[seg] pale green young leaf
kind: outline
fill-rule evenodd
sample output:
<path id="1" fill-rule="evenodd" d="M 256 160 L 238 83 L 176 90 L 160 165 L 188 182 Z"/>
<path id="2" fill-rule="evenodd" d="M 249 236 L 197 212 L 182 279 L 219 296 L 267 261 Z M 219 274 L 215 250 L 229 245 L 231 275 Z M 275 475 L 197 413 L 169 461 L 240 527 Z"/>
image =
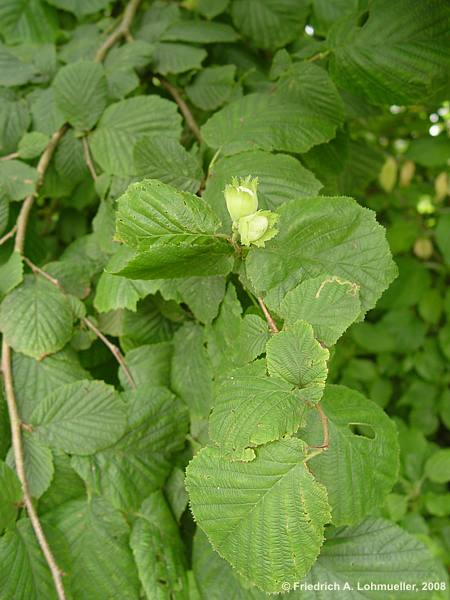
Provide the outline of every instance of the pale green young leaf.
<path id="1" fill-rule="evenodd" d="M 145 136 L 136 143 L 133 153 L 135 169 L 138 176 L 148 178 L 157 179 L 179 190 L 194 193 L 199 189 L 203 174 L 199 161 L 196 156 L 186 150 L 177 140 L 160 136 Z"/>
<path id="2" fill-rule="evenodd" d="M 106 107 L 107 101 L 107 83 L 102 64 L 91 61 L 81 61 L 64 66 L 59 71 L 52 84 L 56 104 L 67 121 L 76 129 L 82 131 L 89 131 L 96 123 Z"/>
<path id="3" fill-rule="evenodd" d="M 327 385 L 325 390 L 321 405 L 328 419 L 329 435 L 329 449 L 309 461 L 309 469 L 327 489 L 334 523 L 340 525 L 357 523 L 382 503 L 397 479 L 399 463 L 399 450 L 395 425 L 378 406 L 358 392 L 343 386 Z M 311 411 L 305 430 L 297 434 L 311 445 L 322 443 L 322 425 L 317 413 Z"/>
<path id="4" fill-rule="evenodd" d="M 265 446 L 258 450 L 256 458 L 250 462 L 233 462 L 222 459 L 219 449 L 209 447 L 202 449 L 188 466 L 186 483 L 195 520 L 208 536 L 213 546 L 237 571 L 266 592 L 282 592 L 282 582 L 299 580 L 305 576 L 317 558 L 323 541 L 324 527 L 331 517 L 325 488 L 313 478 L 305 463 L 305 446 L 300 440 L 288 438 Z"/>
<path id="5" fill-rule="evenodd" d="M 20 482 L 13 470 L 4 462 L 0 460 L 0 532 L 14 523 L 17 515 L 19 505 L 22 499 L 22 490 Z"/>
<path id="6" fill-rule="evenodd" d="M 134 175 L 133 148 L 138 139 L 147 135 L 159 135 L 173 139 L 178 139 L 181 133 L 181 119 L 175 103 L 156 96 L 147 95 L 127 99 L 111 105 L 105 110 L 95 131 L 92 135 L 90 142 L 93 157 L 106 173 L 121 176 L 127 176 Z"/>
<path id="7" fill-rule="evenodd" d="M 270 304 L 278 307 L 287 291 L 307 279 L 331 273 L 340 278 L 354 282 L 359 286 L 362 315 L 372 307 L 397 274 L 397 269 L 392 259 L 383 228 L 377 223 L 373 212 L 360 206 L 351 198 L 339 197 L 318 197 L 314 198 L 302 198 L 286 203 L 277 210 L 280 215 L 279 233 L 269 244 L 269 249 L 251 249 L 247 261 L 247 273 L 256 289 L 261 292 L 269 292 Z"/>
<path id="8" fill-rule="evenodd" d="M 5 263 L 0 266 L 0 297 L 3 297 L 23 281 L 23 264 L 21 256 L 17 252 L 13 252 Z"/>
<path id="9" fill-rule="evenodd" d="M 209 432 L 211 440 L 220 448 L 221 453 L 240 461 L 255 459 L 255 446 L 279 439 L 286 435 L 294 434 L 303 423 L 306 406 L 299 391 L 290 384 L 277 377 L 267 377 L 265 361 L 261 360 L 231 371 L 216 384 L 213 408 L 209 423 Z"/>
<path id="10" fill-rule="evenodd" d="M 292 325 L 298 320 L 307 321 L 313 328 L 315 337 L 327 346 L 332 346 L 349 326 L 359 317 L 361 310 L 357 284 L 331 275 L 326 276 L 322 275 L 316 278 L 308 279 L 286 294 L 278 310 L 279 314 L 285 321 L 286 326 Z"/>
<path id="11" fill-rule="evenodd" d="M 287 326 L 279 333 L 273 336 L 268 342 L 266 348 L 268 373 L 274 377 L 278 377 L 299 388 L 299 396 L 306 402 L 317 403 L 322 396 L 328 372 L 327 363 L 329 356 L 328 350 L 322 347 L 315 338 L 312 326 L 304 321 L 299 321 Z"/>
<path id="12" fill-rule="evenodd" d="M 65 295 L 52 284 L 41 277 L 26 276 L 24 282 L 7 296 L 3 301 L 0 307 L 0 328 L 7 342 L 14 350 L 36 358 L 40 358 L 58 351 L 71 339 L 73 316 L 69 301 Z"/>
<path id="13" fill-rule="evenodd" d="M 130 544 L 136 563 L 141 583 L 148 598 L 177 598 L 177 600 L 189 600 L 187 577 L 187 559 L 185 549 L 181 539 L 177 524 L 161 491 L 158 490 L 152 493 L 143 503 L 138 512 L 138 517 L 133 525 L 130 540 Z"/>
<path id="14" fill-rule="evenodd" d="M 67 452 L 84 455 L 93 453 L 113 443 L 123 434 L 126 424 L 125 406 L 113 387 L 107 385 L 102 382 L 84 380 L 66 384 L 43 398 L 34 410 L 31 416 L 31 423 L 33 427 L 33 434 L 49 445 Z"/>
<path id="15" fill-rule="evenodd" d="M 53 477 L 54 472 L 53 459 L 51 450 L 28 432 L 24 432 L 22 437 L 25 473 L 28 483 L 29 491 L 32 497 L 39 498 L 48 488 Z M 6 461 L 11 468 L 15 469 L 15 461 L 12 448 L 10 448 Z"/>

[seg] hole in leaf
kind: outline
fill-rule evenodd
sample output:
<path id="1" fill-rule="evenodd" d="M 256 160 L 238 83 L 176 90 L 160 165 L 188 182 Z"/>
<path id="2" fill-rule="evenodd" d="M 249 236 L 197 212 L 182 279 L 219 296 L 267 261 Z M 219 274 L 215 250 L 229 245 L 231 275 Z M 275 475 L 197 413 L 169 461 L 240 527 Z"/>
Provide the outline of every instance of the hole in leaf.
<path id="1" fill-rule="evenodd" d="M 348 426 L 351 432 L 355 435 L 369 439 L 375 439 L 376 435 L 375 431 L 372 426 L 367 424 L 357 423 L 349 423 Z"/>

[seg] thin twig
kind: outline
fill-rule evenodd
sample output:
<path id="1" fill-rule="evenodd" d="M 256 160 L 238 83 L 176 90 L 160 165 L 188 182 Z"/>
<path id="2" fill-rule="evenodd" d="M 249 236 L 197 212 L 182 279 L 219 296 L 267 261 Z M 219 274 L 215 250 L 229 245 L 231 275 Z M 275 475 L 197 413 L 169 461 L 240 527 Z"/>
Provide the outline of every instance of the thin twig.
<path id="1" fill-rule="evenodd" d="M 12 229 L 1 238 L 0 239 L 0 245 L 1 245 L 7 241 L 9 239 L 14 236 L 17 230 L 17 223 Z"/>
<path id="2" fill-rule="evenodd" d="M 91 157 L 88 141 L 86 137 L 82 138 L 84 157 L 87 166 L 94 181 L 96 181 L 97 177 L 98 177 Z"/>
<path id="3" fill-rule="evenodd" d="M 5 161 L 15 159 L 19 157 L 19 153 L 18 152 L 14 152 L 7 155 L 0 157 L 0 161 Z"/>
<path id="4" fill-rule="evenodd" d="M 331 52 L 331 50 L 325 50 L 327 51 L 319 52 L 315 54 L 309 58 L 306 59 L 306 62 L 313 62 L 326 58 Z"/>
<path id="5" fill-rule="evenodd" d="M 27 257 L 23 256 L 24 261 L 32 270 L 35 274 L 41 276 L 65 293 L 65 291 L 62 287 L 59 281 L 30 261 Z"/>
<path id="6" fill-rule="evenodd" d="M 12 441 L 16 471 L 23 490 L 24 503 L 38 542 L 41 549 L 49 566 L 59 600 L 65 600 L 66 598 L 62 581 L 62 573 L 48 544 L 38 516 L 32 501 L 25 472 L 24 455 L 21 433 L 21 423 L 18 412 L 14 390 L 11 363 L 11 349 L 3 338 L 2 347 L 2 370 L 4 378 L 5 391 L 10 421 Z"/>
<path id="7" fill-rule="evenodd" d="M 273 333 L 279 333 L 279 330 L 268 309 L 262 297 L 258 297 L 257 299 L 266 319 L 270 329 Z"/>
<path id="8" fill-rule="evenodd" d="M 60 129 L 53 134 L 38 162 L 37 169 L 39 177 L 36 187 L 36 192 L 26 197 L 22 205 L 17 221 L 17 234 L 15 240 L 14 250 L 22 254 L 24 249 L 26 229 L 31 209 L 37 192 L 42 185 L 45 173 L 58 143 L 67 129 L 67 125 L 63 125 Z"/>
<path id="9" fill-rule="evenodd" d="M 161 84 L 169 93 L 174 99 L 180 110 L 185 118 L 187 125 L 200 144 L 202 140 L 200 129 L 195 120 L 189 107 L 175 87 L 171 85 L 168 81 L 161 77 L 158 78 Z"/>
<path id="10" fill-rule="evenodd" d="M 119 25 L 105 40 L 96 54 L 95 59 L 98 62 L 102 62 L 106 56 L 108 52 L 115 44 L 118 41 L 123 37 L 126 39 L 130 37 L 130 28 L 140 2 L 140 0 L 130 0 L 125 9 L 122 20 Z"/>
<path id="11" fill-rule="evenodd" d="M 136 383 L 127 365 L 123 356 L 118 347 L 108 340 L 108 339 L 88 318 L 84 317 L 82 320 L 85 325 L 92 330 L 99 339 L 106 345 L 117 361 L 122 368 L 132 388 L 136 390 L 137 386 Z"/>

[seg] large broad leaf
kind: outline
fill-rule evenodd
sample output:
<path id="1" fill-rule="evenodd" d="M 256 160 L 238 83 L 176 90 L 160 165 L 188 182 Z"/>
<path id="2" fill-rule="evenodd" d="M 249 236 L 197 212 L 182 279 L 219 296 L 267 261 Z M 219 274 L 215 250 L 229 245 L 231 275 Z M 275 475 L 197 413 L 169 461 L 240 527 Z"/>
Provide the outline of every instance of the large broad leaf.
<path id="1" fill-rule="evenodd" d="M 0 598 L 4 599 L 25 600 L 57 600 L 54 583 L 46 561 L 38 542 L 30 521 L 24 518 L 17 522 L 15 529 L 7 531 L 4 536 L 0 538 Z M 67 570 L 67 547 L 59 532 L 45 524 L 44 533 L 59 567 Z M 63 579 L 66 592 L 70 592 L 66 575 Z"/>
<path id="2" fill-rule="evenodd" d="M 19 86 L 29 82 L 36 74 L 36 70 L 34 66 L 28 63 L 22 61 L 9 51 L 7 47 L 0 43 L 0 85 L 5 86 Z"/>
<path id="3" fill-rule="evenodd" d="M 353 199 L 342 197 L 319 197 L 315 198 L 303 198 L 286 203 L 280 209 L 279 234 L 263 249 L 252 249 L 247 259 L 247 272 L 255 288 L 261 292 L 269 292 L 272 305 L 278 306 L 286 292 L 306 279 L 332 273 L 342 279 L 353 281 L 359 286 L 362 313 L 372 308 L 382 293 L 394 279 L 397 269 L 392 259 L 383 228 L 377 223 L 373 212 L 358 205 Z"/>
<path id="4" fill-rule="evenodd" d="M 158 135 L 174 139 L 178 139 L 181 133 L 181 118 L 174 103 L 156 96 L 142 96 L 121 101 L 108 107 L 102 116 L 96 130 L 92 136 L 90 144 L 93 156 L 105 172 L 119 176 L 129 176 L 134 174 L 133 148 L 138 139 L 147 135 Z"/>
<path id="5" fill-rule="evenodd" d="M 281 378 L 300 389 L 300 395 L 305 401 L 317 403 L 322 395 L 328 371 L 327 364 L 329 357 L 329 352 L 315 339 L 313 329 L 310 324 L 303 321 L 298 321 L 270 339 L 266 346 L 268 371 L 270 375 Z"/>
<path id="6" fill-rule="evenodd" d="M 206 67 L 200 71 L 191 84 L 186 87 L 186 93 L 191 101 L 198 107 L 206 111 L 215 110 L 225 103 L 231 96 L 235 88 L 235 82 L 236 66 L 231 64 L 230 65 Z"/>
<path id="7" fill-rule="evenodd" d="M 343 119 L 342 101 L 334 85 L 324 70 L 312 64 L 306 63 L 298 63 L 285 73 L 270 93 L 257 93 L 248 95 L 230 104 L 212 116 L 202 128 L 203 136 L 207 144 L 214 148 L 221 148 L 223 153 L 232 154 L 252 149 L 275 150 L 300 153 L 308 151 L 312 146 L 329 141 L 335 135 L 337 127 Z"/>
<path id="8" fill-rule="evenodd" d="M 108 93 L 106 75 L 105 77 L 103 66 L 92 61 L 82 61 L 65 66 L 59 70 L 53 83 L 54 95 L 56 104 L 67 121 L 76 129 L 83 131 L 88 131 L 94 126 L 106 107 Z"/>
<path id="9" fill-rule="evenodd" d="M 34 435 L 48 444 L 70 453 L 83 454 L 90 454 L 113 443 L 123 434 L 126 424 L 125 406 L 113 388 L 99 381 L 88 381 L 84 380 L 64 385 L 44 398 L 32 413 L 31 420 Z"/>
<path id="10" fill-rule="evenodd" d="M 325 389 L 321 405 L 328 419 L 329 435 L 329 449 L 311 460 L 309 466 L 311 471 L 327 488 L 334 524 L 339 525 L 356 523 L 382 503 L 397 479 L 399 460 L 399 450 L 395 425 L 377 405 L 357 392 L 346 387 L 329 385 Z M 312 412 L 309 417 L 307 427 L 298 434 L 311 445 L 316 445 L 321 439 L 322 425 L 318 415 Z"/>
<path id="11" fill-rule="evenodd" d="M 0 299 L 7 294 L 23 281 L 23 263 L 21 255 L 17 252 L 13 252 L 5 263 L 0 266 Z"/>
<path id="12" fill-rule="evenodd" d="M 369 518 L 356 526 L 329 530 L 320 555 L 307 578 L 302 581 L 286 579 L 286 590 L 291 589 L 288 600 L 329 600 L 332 593 L 342 600 L 385 600 L 388 594 L 392 600 L 413 600 L 419 596 L 424 581 L 437 581 L 448 585 L 445 571 L 426 546 L 415 537 L 396 525 L 382 519 Z M 223 589 L 227 589 L 227 596 L 236 600 L 267 600 L 269 596 L 239 579 L 228 564 L 215 552 L 202 532 L 197 532 L 194 539 L 193 560 L 193 569 L 202 600 L 223 600 Z M 433 596 L 438 600 L 447 598 L 447 591 L 434 591 Z M 388 591 L 388 586 L 400 586 Z M 379 589 L 370 589 L 375 585 Z"/>
<path id="13" fill-rule="evenodd" d="M 41 277 L 28 276 L 22 285 L 9 294 L 2 303 L 0 309 L 0 328 L 8 344 L 15 350 L 36 358 L 42 358 L 61 349 L 69 340 L 72 334 L 73 313 L 68 298 L 55 286 Z"/>
<path id="14" fill-rule="evenodd" d="M 25 42 L 45 43 L 54 41 L 57 35 L 58 27 L 56 11 L 40 0 L 3 0 L 0 4 L 0 30 L 7 44 L 19 44 Z"/>
<path id="15" fill-rule="evenodd" d="M 25 474 L 28 484 L 29 491 L 32 497 L 39 498 L 48 488 L 52 480 L 54 472 L 53 458 L 51 450 L 28 432 L 24 432 L 22 438 Z M 10 467 L 15 469 L 15 459 L 13 449 L 11 447 L 6 459 L 7 463 Z"/>
<path id="16" fill-rule="evenodd" d="M 126 362 L 138 387 L 159 386 L 169 386 L 170 382 L 170 370 L 173 348 L 171 341 L 144 345 L 129 351 L 126 355 Z M 125 389 L 129 389 L 130 385 L 128 380 L 125 376 L 122 369 L 119 370 L 119 378 L 122 385 Z"/>
<path id="17" fill-rule="evenodd" d="M 226 24 L 217 22 L 201 20 L 180 20 L 171 25 L 162 35 L 161 39 L 165 41 L 182 41 L 202 44 L 231 42 L 236 41 L 239 37 L 232 27 Z"/>
<path id="18" fill-rule="evenodd" d="M 157 179 L 180 190 L 193 193 L 198 191 L 203 175 L 199 161 L 193 154 L 188 152 L 176 139 L 168 138 L 161 136 L 146 136 L 137 142 L 134 148 L 134 160 L 136 173 L 140 176 Z"/>
<path id="19" fill-rule="evenodd" d="M 222 220 L 224 231 L 231 231 L 231 220 L 227 210 L 223 192 L 227 184 L 236 176 L 244 177 L 249 175 L 258 177 L 258 203 L 259 208 L 274 210 L 285 201 L 299 197 L 316 196 L 322 186 L 312 173 L 303 167 L 301 163 L 293 157 L 282 154 L 273 154 L 259 150 L 254 150 L 219 159 L 210 172 L 206 183 L 206 187 L 202 197 L 211 205 Z"/>
<path id="20" fill-rule="evenodd" d="M 104 496 L 120 509 L 126 511 L 137 510 L 144 499 L 152 492 L 161 487 L 170 472 L 174 453 L 182 448 L 188 428 L 187 410 L 170 391 L 161 387 L 147 386 L 128 393 L 128 425 L 124 436 L 112 446 L 95 454 L 90 460 L 87 479 L 94 478 Z"/>
<path id="21" fill-rule="evenodd" d="M 202 48 L 198 48 L 190 45 L 168 42 L 160 42 L 155 46 L 155 50 L 153 58 L 154 66 L 155 71 L 164 75 L 181 73 L 192 70 L 200 70 L 202 61 L 206 58 L 207 54 L 206 50 Z"/>
<path id="22" fill-rule="evenodd" d="M 234 24 L 245 36 L 249 37 L 256 47 L 273 50 L 299 38 L 302 32 L 310 8 L 308 0 L 233 0 L 231 11 Z"/>
<path id="23" fill-rule="evenodd" d="M 126 267 L 110 269 L 121 274 L 130 274 L 130 265 L 141 272 L 143 279 L 167 278 L 194 275 L 215 275 L 230 269 L 230 256 L 233 252 L 233 248 L 228 241 L 216 233 L 220 224 L 210 207 L 200 198 L 177 190 L 156 180 L 149 179 L 130 186 L 125 194 L 120 198 L 116 224 L 117 237 L 137 252 L 128 262 Z"/>
<path id="24" fill-rule="evenodd" d="M 18 506 L 22 499 L 22 490 L 21 485 L 15 473 L 7 464 L 0 460 L 0 532 L 14 523 L 18 510 Z"/>
<path id="25" fill-rule="evenodd" d="M 228 455 L 237 460 L 252 460 L 255 456 L 254 448 L 261 444 L 279 439 L 285 435 L 295 433 L 303 423 L 306 406 L 299 391 L 290 384 L 276 377 L 267 377 L 265 364 L 262 360 L 230 372 L 216 387 L 214 404 L 209 424 L 210 437 L 220 448 L 222 453 Z"/>
<path id="26" fill-rule="evenodd" d="M 152 282 L 146 281 L 132 280 L 105 272 L 103 272 L 97 284 L 94 305 L 98 312 L 106 312 L 117 309 L 124 308 L 134 311 L 136 311 L 138 301 L 148 294 L 153 292 L 153 287 L 151 289 L 149 285 L 154 286 Z"/>
<path id="27" fill-rule="evenodd" d="M 139 515 L 133 525 L 130 542 L 142 585 L 148 598 L 177 598 L 177 600 L 189 600 L 187 577 L 187 561 L 184 548 L 176 522 L 161 491 L 152 492 L 139 509 Z"/>
<path id="28" fill-rule="evenodd" d="M 331 72 L 338 84 L 359 95 L 363 95 L 375 104 L 385 104 L 389 103 L 406 104 L 423 98 L 435 78 L 444 74 L 450 63 L 450 55 L 448 45 L 448 33 L 450 25 L 450 6 L 446 0 L 423 0 L 419 2 L 411 2 L 407 0 L 374 0 L 369 6 L 369 17 L 362 27 L 354 26 L 356 17 L 337 24 L 331 33 L 329 43 L 333 50 L 331 61 Z"/>
<path id="29" fill-rule="evenodd" d="M 95 13 L 105 8 L 111 4 L 111 0 L 47 0 L 47 3 L 63 10 L 71 12 L 78 18 L 87 15 Z"/>
<path id="30" fill-rule="evenodd" d="M 195 520 L 208 536 L 216 550 L 233 565 L 238 572 L 267 592 L 282 592 L 282 582 L 289 580 L 298 580 L 305 576 L 318 556 L 323 539 L 324 526 L 331 518 L 325 488 L 314 479 L 305 463 L 305 446 L 300 440 L 288 439 L 265 445 L 258 450 L 256 459 L 247 463 L 226 461 L 222 458 L 218 449 L 208 447 L 201 450 L 188 466 L 186 483 Z"/>
<path id="31" fill-rule="evenodd" d="M 93 498 L 89 500 L 82 499 L 71 501 L 58 507 L 54 512 L 49 514 L 48 520 L 58 528 L 68 543 L 72 568 L 70 578 L 74 597 L 78 600 L 93 600 L 103 598 L 118 598 L 125 600 L 136 600 L 140 597 L 138 577 L 129 544 L 129 528 L 122 514 L 101 498 Z M 39 599 L 48 597 L 43 595 Z"/>
<path id="32" fill-rule="evenodd" d="M 11 200 L 18 201 L 35 192 L 37 183 L 39 176 L 36 169 L 23 162 L 16 160 L 8 160 L 0 163 L 0 184 L 3 189 L 3 193 Z"/>
<path id="33" fill-rule="evenodd" d="M 291 291 L 287 293 L 279 309 L 279 313 L 285 320 L 285 326 L 293 325 L 297 320 L 304 320 L 312 325 L 316 338 L 329 347 L 334 344 L 342 334 L 359 316 L 361 309 L 357 284 L 339 278 L 335 276 L 322 276 L 306 280 Z"/>

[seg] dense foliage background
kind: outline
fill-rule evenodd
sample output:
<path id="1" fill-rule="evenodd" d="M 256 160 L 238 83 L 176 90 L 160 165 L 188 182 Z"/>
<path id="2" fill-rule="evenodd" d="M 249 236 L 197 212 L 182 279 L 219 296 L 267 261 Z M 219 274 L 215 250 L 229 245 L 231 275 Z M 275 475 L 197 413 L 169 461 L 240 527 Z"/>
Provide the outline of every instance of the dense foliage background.
<path id="1" fill-rule="evenodd" d="M 361 276 L 364 320 L 353 324 L 330 350 L 328 384 L 346 385 L 382 407 L 395 424 L 367 404 L 373 427 L 345 421 L 364 442 L 371 438 L 385 468 L 349 444 L 349 468 L 327 486 L 337 529 L 327 525 L 327 538 L 307 582 L 430 582 L 418 592 L 391 592 L 390 598 L 448 598 L 446 571 L 450 563 L 450 449 L 450 287 L 450 137 L 450 6 L 445 0 L 207 0 L 114 2 L 110 0 L 0 0 L 0 321 L 4 391 L 0 403 L 0 600 L 87 599 L 257 599 L 269 597 L 253 567 L 233 569 L 214 551 L 191 514 L 184 480 L 187 463 L 220 427 L 207 419 L 214 403 L 214 386 L 233 367 L 244 367 L 265 353 L 272 317 L 280 327 L 284 317 L 273 291 L 267 297 L 269 320 L 253 292 L 272 266 L 277 246 L 249 252 L 254 257 L 253 277 L 231 262 L 219 239 L 210 255 L 162 245 L 156 258 L 140 251 L 139 212 L 131 192 L 118 204 L 129 185 L 151 177 L 176 188 L 151 188 L 169 207 L 178 190 L 204 198 L 203 222 L 221 219 L 220 236 L 232 233 L 222 189 L 235 176 L 259 176 L 259 207 L 283 214 L 283 203 L 302 198 L 350 196 L 377 213 L 398 268 L 398 276 L 386 291 L 395 274 L 380 238 L 374 247 L 354 246 L 354 262 L 345 255 L 347 278 Z M 303 241 L 311 272 L 300 276 L 286 258 L 287 277 L 296 278 L 279 295 L 303 279 L 341 268 L 340 246 L 320 245 L 335 224 L 323 201 L 324 211 Z M 253 563 L 272 551 L 274 565 L 281 550 L 255 535 Z M 339 598 L 388 598 L 384 591 L 341 591 Z M 329 599 L 333 591 L 292 591 L 288 598 Z M 348 210 L 348 243 L 363 211 Z M 361 396 L 343 393 L 343 403 L 360 408 Z M 365 252 L 372 257 L 364 280 L 360 260 Z M 372 488 L 375 471 L 381 482 L 378 495 Z M 130 258 L 121 242 L 140 252 Z M 289 245 L 287 226 L 278 237 Z M 381 449 L 379 440 L 393 440 Z"/>

